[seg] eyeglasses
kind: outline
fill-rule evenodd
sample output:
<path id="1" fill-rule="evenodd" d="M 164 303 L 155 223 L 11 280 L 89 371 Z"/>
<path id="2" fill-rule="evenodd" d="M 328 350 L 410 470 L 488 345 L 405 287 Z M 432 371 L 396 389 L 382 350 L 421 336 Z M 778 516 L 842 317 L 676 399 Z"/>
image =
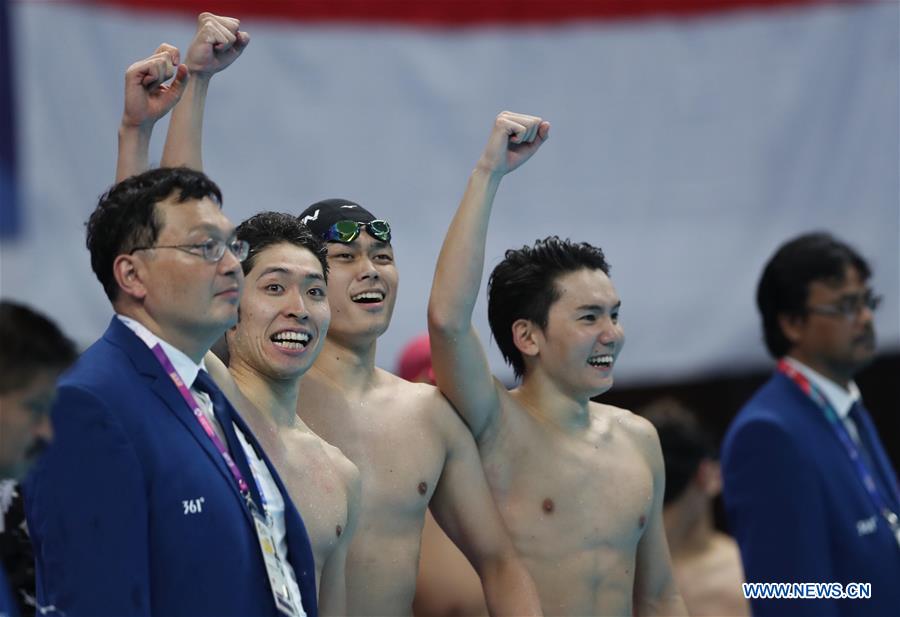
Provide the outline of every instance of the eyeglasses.
<path id="1" fill-rule="evenodd" d="M 809 306 L 807 310 L 812 313 L 828 316 L 842 317 L 849 321 L 856 319 L 865 307 L 873 312 L 877 310 L 883 300 L 883 296 L 873 294 L 870 290 L 864 293 L 845 296 L 834 304 L 816 305 Z"/>
<path id="2" fill-rule="evenodd" d="M 387 221 L 377 219 L 366 223 L 349 220 L 341 220 L 336 222 L 329 227 L 325 233 L 324 239 L 327 241 L 335 241 L 343 243 L 349 243 L 355 240 L 359 235 L 363 226 L 371 236 L 383 242 L 390 242 L 391 238 L 391 228 Z"/>
<path id="3" fill-rule="evenodd" d="M 129 254 L 142 250 L 159 249 L 177 249 L 201 257 L 206 261 L 210 263 L 217 263 L 224 257 L 226 249 L 230 251 L 239 261 L 243 262 L 248 256 L 250 247 L 248 242 L 244 240 L 235 239 L 228 241 L 210 239 L 202 243 L 193 244 L 137 247 L 131 250 Z"/>

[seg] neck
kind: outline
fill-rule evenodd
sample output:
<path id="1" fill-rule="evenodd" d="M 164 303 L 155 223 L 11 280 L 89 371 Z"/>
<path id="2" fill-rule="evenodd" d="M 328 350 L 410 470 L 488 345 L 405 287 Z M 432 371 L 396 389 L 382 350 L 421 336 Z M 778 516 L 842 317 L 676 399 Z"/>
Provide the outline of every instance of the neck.
<path id="1" fill-rule="evenodd" d="M 682 556 L 700 552 L 706 549 L 712 540 L 715 532 L 712 521 L 712 517 L 709 505 L 703 497 L 694 499 L 689 496 L 685 497 L 665 507 L 663 519 L 670 550 L 673 557 Z"/>
<path id="2" fill-rule="evenodd" d="M 213 335 L 208 335 L 195 329 L 185 332 L 181 332 L 176 328 L 164 325 L 157 321 L 141 307 L 115 307 L 118 313 L 139 322 L 157 337 L 184 353 L 198 365 L 221 333 Z"/>
<path id="3" fill-rule="evenodd" d="M 329 336 L 325 340 L 322 350 L 312 367 L 311 371 L 331 382 L 346 393 L 362 393 L 369 389 L 374 381 L 376 372 L 375 367 L 375 360 L 376 344 L 375 340 L 359 346 L 349 345 L 345 342 L 336 340 Z"/>
<path id="4" fill-rule="evenodd" d="M 791 350 L 789 356 L 796 360 L 847 390 L 849 390 L 849 385 L 852 380 L 852 374 L 849 375 L 842 371 L 836 369 L 832 366 L 820 361 L 816 357 L 811 357 L 800 350 Z"/>
<path id="5" fill-rule="evenodd" d="M 292 427 L 297 425 L 298 421 L 296 413 L 297 406 L 299 377 L 284 379 L 276 379 L 266 376 L 251 368 L 239 358 L 232 356 L 229 371 L 242 394 L 253 403 L 256 408 L 279 427 Z"/>
<path id="6" fill-rule="evenodd" d="M 577 399 L 566 394 L 559 389 L 554 382 L 541 375 L 536 374 L 526 375 L 522 384 L 511 393 L 530 413 L 566 432 L 576 432 L 586 428 L 590 425 L 589 398 Z"/>

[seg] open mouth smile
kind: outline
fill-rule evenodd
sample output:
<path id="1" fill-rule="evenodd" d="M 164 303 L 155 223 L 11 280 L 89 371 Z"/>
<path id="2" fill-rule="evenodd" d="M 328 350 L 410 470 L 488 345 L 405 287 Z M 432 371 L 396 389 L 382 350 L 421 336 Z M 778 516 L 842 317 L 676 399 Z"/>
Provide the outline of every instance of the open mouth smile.
<path id="1" fill-rule="evenodd" d="M 588 358 L 588 364 L 596 368 L 607 369 L 611 369 L 614 363 L 614 356 L 611 354 L 598 354 Z"/>
<path id="2" fill-rule="evenodd" d="M 270 339 L 276 347 L 289 351 L 300 351 L 305 349 L 311 340 L 309 333 L 300 331 L 282 331 L 271 336 Z"/>
<path id="3" fill-rule="evenodd" d="M 363 304 L 376 304 L 384 301 L 385 297 L 385 293 L 380 291 L 365 291 L 351 296 L 351 300 L 356 303 Z"/>

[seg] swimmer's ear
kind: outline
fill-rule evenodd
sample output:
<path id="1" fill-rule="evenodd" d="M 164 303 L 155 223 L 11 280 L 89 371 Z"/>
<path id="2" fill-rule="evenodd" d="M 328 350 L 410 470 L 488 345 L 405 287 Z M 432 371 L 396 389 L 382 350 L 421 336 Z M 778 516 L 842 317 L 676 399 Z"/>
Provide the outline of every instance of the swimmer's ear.
<path id="1" fill-rule="evenodd" d="M 513 342 L 516 347 L 523 356 L 533 357 L 537 356 L 540 350 L 540 329 L 531 320 L 523 319 L 518 319 L 512 325 L 512 334 Z"/>

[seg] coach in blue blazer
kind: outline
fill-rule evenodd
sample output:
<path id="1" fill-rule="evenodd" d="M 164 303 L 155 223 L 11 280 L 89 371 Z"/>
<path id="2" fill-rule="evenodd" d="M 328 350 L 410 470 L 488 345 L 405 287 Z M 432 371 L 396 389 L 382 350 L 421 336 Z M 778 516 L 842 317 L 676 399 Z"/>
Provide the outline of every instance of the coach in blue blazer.
<path id="1" fill-rule="evenodd" d="M 87 227 L 93 267 L 118 313 L 101 339 L 91 346 L 61 381 L 53 414 L 55 442 L 29 480 L 27 496 L 28 523 L 35 543 L 39 604 L 69 615 L 316 615 L 315 567 L 304 525 L 275 471 L 242 419 L 202 380 L 202 356 L 213 341 L 235 322 L 242 276 L 239 263 L 247 248 L 233 238 L 233 227 L 221 212 L 219 189 L 200 172 L 160 168 L 123 181 L 103 196 Z M 279 612 L 247 498 L 238 488 L 237 475 L 244 477 L 254 497 L 270 513 L 282 583 L 280 592 L 294 601 L 293 609 Z M 188 403 L 190 396 L 240 470 L 236 476 Z M 186 385 L 182 391 L 169 373 L 173 370 Z M 164 370 L 159 350 L 173 365 Z"/>
<path id="2" fill-rule="evenodd" d="M 727 432 L 722 453 L 725 504 L 730 526 L 739 543 L 747 582 L 871 584 L 871 598 L 751 599 L 754 615 L 900 615 L 900 537 L 890 515 L 900 512 L 897 479 L 852 377 L 873 358 L 875 348 L 873 314 L 879 303 L 868 286 L 870 266 L 850 247 L 826 234 L 806 234 L 783 245 L 767 265 L 756 293 L 768 348 L 779 361 L 778 370 L 741 410 Z"/>

